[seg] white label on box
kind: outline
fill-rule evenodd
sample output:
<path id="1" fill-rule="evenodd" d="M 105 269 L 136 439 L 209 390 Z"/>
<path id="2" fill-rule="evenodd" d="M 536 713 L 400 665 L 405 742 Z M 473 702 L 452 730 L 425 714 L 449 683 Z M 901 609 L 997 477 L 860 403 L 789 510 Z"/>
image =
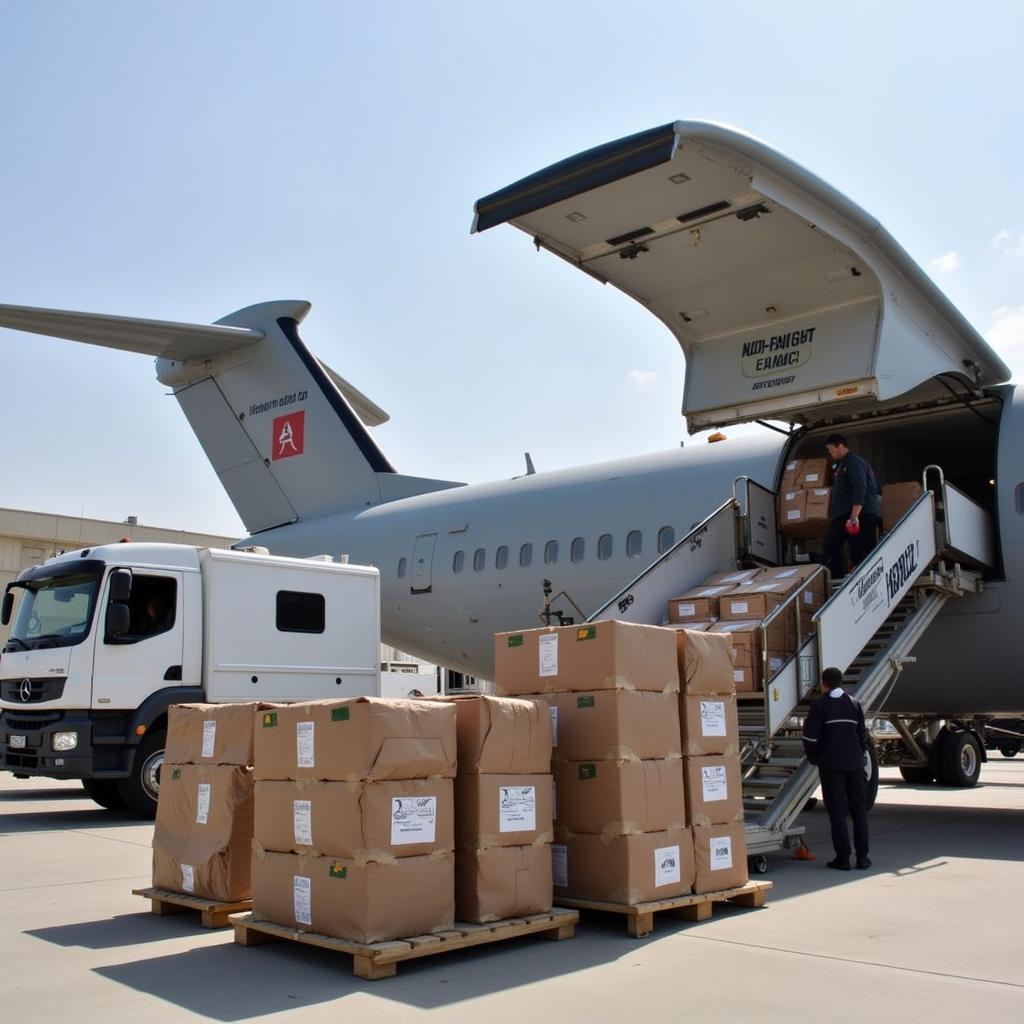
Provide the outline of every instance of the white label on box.
<path id="1" fill-rule="evenodd" d="M 743 571 L 723 577 L 721 581 L 728 583 L 739 583 L 744 581 L 755 574 L 747 571 Z"/>
<path id="2" fill-rule="evenodd" d="M 794 460 L 786 465 L 786 469 L 789 471 L 793 471 L 797 468 L 799 464 L 799 460 Z"/>
<path id="3" fill-rule="evenodd" d="M 732 601 L 730 604 L 730 611 L 734 614 L 749 614 L 749 603 L 745 601 Z"/>
<path id="4" fill-rule="evenodd" d="M 293 832 L 295 845 L 313 846 L 311 810 L 311 800 L 293 800 Z"/>
<path id="5" fill-rule="evenodd" d="M 558 738 L 558 709 L 555 705 L 550 705 L 551 724 L 552 732 L 552 746 L 557 748 Z"/>
<path id="6" fill-rule="evenodd" d="M 195 883 L 193 866 L 189 864 L 181 864 L 182 882 L 182 891 L 189 893 L 194 892 Z"/>
<path id="7" fill-rule="evenodd" d="M 744 682 L 744 670 L 740 669 L 734 669 L 733 671 L 734 683 L 740 683 Z"/>
<path id="8" fill-rule="evenodd" d="M 733 865 L 731 836 L 711 838 L 709 852 L 709 866 L 712 871 L 718 870 L 731 869 Z"/>
<path id="9" fill-rule="evenodd" d="M 311 721 L 301 721 L 296 723 L 297 763 L 298 768 L 311 768 L 315 766 L 314 753 L 314 729 L 315 723 Z"/>
<path id="10" fill-rule="evenodd" d="M 788 570 L 776 572 L 774 575 L 774 579 L 785 579 L 790 578 L 798 574 L 799 570 L 797 569 L 788 569 Z"/>
<path id="11" fill-rule="evenodd" d="M 539 673 L 540 677 L 556 676 L 558 672 L 558 634 L 554 633 L 541 635 L 538 640 L 539 662 Z"/>
<path id="12" fill-rule="evenodd" d="M 434 795 L 430 797 L 406 797 L 392 798 L 392 812 L 391 845 L 397 845 L 424 843 L 434 843 L 436 834 L 437 799 Z"/>
<path id="13" fill-rule="evenodd" d="M 808 473 L 804 475 L 804 483 L 809 484 L 817 483 L 819 479 L 820 474 L 816 473 Z"/>
<path id="14" fill-rule="evenodd" d="M 728 796 L 728 787 L 726 773 L 726 767 L 722 765 L 713 765 L 711 766 L 701 766 L 701 773 L 703 800 L 707 803 L 725 800 Z"/>
<path id="15" fill-rule="evenodd" d="M 813 604 L 814 600 L 814 594 L 809 590 L 803 591 L 803 596 L 805 604 Z"/>
<path id="16" fill-rule="evenodd" d="M 829 488 L 822 488 L 820 489 L 815 489 L 813 492 L 815 496 L 819 497 L 824 497 L 830 495 L 831 491 Z"/>
<path id="17" fill-rule="evenodd" d="M 681 867 L 680 846 L 658 848 L 654 851 L 655 885 L 657 887 L 678 883 L 681 881 Z"/>
<path id="18" fill-rule="evenodd" d="M 211 785 L 208 783 L 202 783 L 197 785 L 197 805 L 196 824 L 207 824 L 209 815 L 211 791 Z"/>
<path id="19" fill-rule="evenodd" d="M 297 875 L 293 877 L 293 890 L 294 918 L 297 923 L 312 926 L 311 913 L 311 878 Z"/>
<path id="20" fill-rule="evenodd" d="M 797 520 L 801 518 L 801 512 L 798 508 L 794 510 L 789 510 L 787 513 L 787 520 Z"/>
<path id="21" fill-rule="evenodd" d="M 203 732 L 201 756 L 204 758 L 214 758 L 216 732 L 217 724 L 215 720 L 205 720 L 203 724 Z"/>
<path id="22" fill-rule="evenodd" d="M 793 491 L 785 493 L 784 498 L 785 501 L 792 501 L 797 498 L 800 492 L 798 491 Z"/>
<path id="23" fill-rule="evenodd" d="M 700 700 L 701 732 L 702 736 L 726 736 L 726 714 L 724 701 L 712 701 Z"/>
<path id="24" fill-rule="evenodd" d="M 695 616 L 695 603 L 688 603 L 682 602 L 677 604 L 677 615 L 681 617 L 688 616 Z"/>
<path id="25" fill-rule="evenodd" d="M 536 831 L 536 791 L 534 786 L 512 786 L 508 787 L 499 787 L 499 829 L 500 833 L 530 831 Z"/>
<path id="26" fill-rule="evenodd" d="M 567 870 L 567 847 L 564 845 L 553 844 L 551 847 L 552 859 L 552 867 L 553 885 L 559 887 L 565 887 L 568 885 Z"/>
<path id="27" fill-rule="evenodd" d="M 773 673 L 780 671 L 784 663 L 784 658 L 769 656 L 768 661 L 768 667 L 770 672 Z"/>

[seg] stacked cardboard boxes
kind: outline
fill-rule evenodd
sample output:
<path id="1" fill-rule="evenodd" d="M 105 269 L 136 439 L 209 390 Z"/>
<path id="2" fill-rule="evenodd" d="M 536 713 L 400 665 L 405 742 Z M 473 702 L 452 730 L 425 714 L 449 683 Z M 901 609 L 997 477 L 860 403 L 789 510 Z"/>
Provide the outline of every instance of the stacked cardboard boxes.
<path id="1" fill-rule="evenodd" d="M 252 862 L 254 912 L 256 917 L 293 928 L 368 943 L 449 929 L 454 920 L 454 814 L 453 781 L 456 764 L 456 722 L 454 705 L 442 702 L 355 698 L 280 706 L 260 714 L 255 736 L 255 835 Z"/>
<path id="2" fill-rule="evenodd" d="M 915 481 L 909 481 L 883 485 L 881 492 L 882 525 L 885 532 L 891 530 L 899 520 L 924 493 L 922 485 Z"/>
<path id="3" fill-rule="evenodd" d="M 604 620 L 584 627 L 561 627 L 495 635 L 495 686 L 504 695 L 540 694 L 549 702 L 553 732 L 556 836 L 552 850 L 555 895 L 631 904 L 690 893 L 694 876 L 692 836 L 686 826 L 678 709 L 679 675 L 676 631 Z"/>
<path id="4" fill-rule="evenodd" d="M 246 900 L 251 895 L 249 850 L 253 833 L 253 727 L 256 714 L 264 705 L 250 703 L 218 705 L 193 704 L 172 706 L 168 715 L 168 731 L 153 842 L 153 886 L 223 902 Z"/>
<path id="5" fill-rule="evenodd" d="M 729 636 L 724 634 L 683 632 L 679 634 L 682 691 L 678 702 L 684 760 L 685 806 L 694 846 L 695 866 L 694 891 L 700 893 L 718 891 L 740 885 L 747 880 L 746 848 L 743 815 L 738 721 Z"/>
<path id="6" fill-rule="evenodd" d="M 824 536 L 828 528 L 830 491 L 827 459 L 797 459 L 786 465 L 779 493 L 779 525 L 780 531 L 794 537 L 808 539 Z"/>
<path id="7" fill-rule="evenodd" d="M 549 911 L 552 903 L 553 786 L 551 772 L 551 717 L 546 702 L 478 695 L 455 698 L 458 747 L 458 772 L 455 782 L 456 842 L 455 869 L 456 916 L 459 921 L 482 923 Z"/>

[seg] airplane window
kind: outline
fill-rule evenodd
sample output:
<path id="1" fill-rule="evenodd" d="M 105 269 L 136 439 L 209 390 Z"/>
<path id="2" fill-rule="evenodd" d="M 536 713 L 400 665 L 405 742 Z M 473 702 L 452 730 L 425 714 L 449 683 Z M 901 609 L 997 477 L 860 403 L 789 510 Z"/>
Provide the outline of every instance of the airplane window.
<path id="1" fill-rule="evenodd" d="M 626 552 L 628 557 L 635 558 L 640 556 L 642 552 L 642 532 L 638 530 L 633 530 L 628 533 L 626 540 Z"/>
<path id="2" fill-rule="evenodd" d="M 502 545 L 497 549 L 495 557 L 495 567 L 499 570 L 504 570 L 508 564 L 509 550 L 508 546 Z"/>
<path id="3" fill-rule="evenodd" d="M 397 574 L 398 578 L 403 578 L 406 573 L 407 561 L 405 557 L 404 557 L 399 560 L 397 570 Z"/>
<path id="4" fill-rule="evenodd" d="M 571 542 L 570 555 L 571 561 L 575 563 L 583 560 L 585 553 L 585 540 L 581 537 L 577 537 Z"/>
<path id="5" fill-rule="evenodd" d="M 474 552 L 473 561 L 473 569 L 475 572 L 479 572 L 483 570 L 485 566 L 485 549 L 479 548 Z"/>
<path id="6" fill-rule="evenodd" d="M 674 527 L 670 526 L 664 526 L 659 530 L 657 547 L 659 555 L 663 553 L 673 546 L 675 539 Z"/>
<path id="7" fill-rule="evenodd" d="M 463 572 L 465 554 L 464 556 L 464 551 L 460 550 L 455 552 L 453 560 L 453 573 L 459 573 Z"/>
<path id="8" fill-rule="evenodd" d="M 544 556 L 544 562 L 549 565 L 557 563 L 558 555 L 558 540 L 551 540 L 545 545 Z"/>
<path id="9" fill-rule="evenodd" d="M 611 534 L 604 534 L 599 538 L 597 552 L 599 560 L 607 560 L 612 556 L 613 550 L 613 539 Z"/>
<path id="10" fill-rule="evenodd" d="M 532 560 L 532 543 L 526 543 L 521 546 L 519 558 L 519 563 L 521 567 L 530 567 Z"/>

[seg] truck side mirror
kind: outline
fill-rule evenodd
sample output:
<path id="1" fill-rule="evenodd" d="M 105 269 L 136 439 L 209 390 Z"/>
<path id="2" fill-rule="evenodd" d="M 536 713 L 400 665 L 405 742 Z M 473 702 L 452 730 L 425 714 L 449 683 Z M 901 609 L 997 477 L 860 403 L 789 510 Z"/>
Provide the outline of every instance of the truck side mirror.
<path id="1" fill-rule="evenodd" d="M 131 596 L 132 582 L 132 575 L 130 571 L 122 569 L 116 569 L 111 572 L 109 583 L 109 601 L 114 602 L 128 602 Z"/>
<path id="2" fill-rule="evenodd" d="M 121 636 L 128 632 L 130 620 L 130 609 L 128 605 L 123 603 L 112 603 L 107 606 L 105 626 L 107 637 L 114 637 Z"/>
<path id="3" fill-rule="evenodd" d="M 14 597 L 13 593 L 8 590 L 4 595 L 2 605 L 2 610 L 0 610 L 0 624 L 7 626 L 10 621 L 13 607 Z"/>

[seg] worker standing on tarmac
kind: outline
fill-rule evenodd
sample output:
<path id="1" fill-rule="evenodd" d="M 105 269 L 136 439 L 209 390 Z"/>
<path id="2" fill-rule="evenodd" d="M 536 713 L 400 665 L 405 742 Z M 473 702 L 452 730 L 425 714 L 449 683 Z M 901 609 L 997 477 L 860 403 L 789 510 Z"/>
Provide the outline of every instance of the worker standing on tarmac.
<path id="1" fill-rule="evenodd" d="M 807 757 L 819 770 L 823 797 L 830 821 L 835 858 L 827 863 L 828 868 L 849 871 L 851 850 L 846 818 L 852 817 L 857 869 L 870 868 L 864 754 L 870 743 L 861 704 L 844 692 L 842 671 L 831 666 L 823 671 L 821 682 L 823 695 L 811 704 L 803 729 L 803 742 Z"/>
<path id="2" fill-rule="evenodd" d="M 840 434 L 832 434 L 826 439 L 825 446 L 832 464 L 833 481 L 829 505 L 830 525 L 823 543 L 825 561 L 834 579 L 845 576 L 843 545 L 848 539 L 852 567 L 859 565 L 876 544 L 880 507 L 877 483 L 874 472 L 866 460 L 850 451 L 846 438 Z"/>

